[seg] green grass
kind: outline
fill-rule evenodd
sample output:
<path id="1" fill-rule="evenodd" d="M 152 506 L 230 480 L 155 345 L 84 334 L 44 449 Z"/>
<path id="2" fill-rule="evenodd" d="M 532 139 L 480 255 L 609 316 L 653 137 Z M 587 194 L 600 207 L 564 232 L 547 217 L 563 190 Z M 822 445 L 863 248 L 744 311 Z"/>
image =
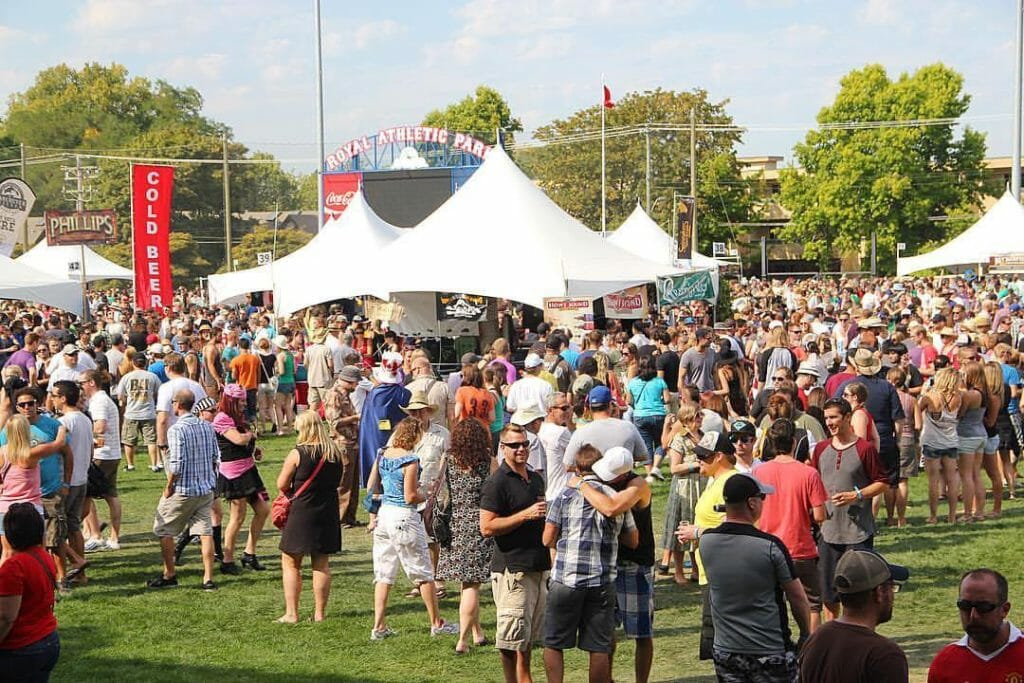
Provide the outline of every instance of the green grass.
<path id="1" fill-rule="evenodd" d="M 367 640 L 372 621 L 372 568 L 369 537 L 363 528 L 344 532 L 344 551 L 332 559 L 333 582 L 327 622 L 309 623 L 312 607 L 308 568 L 301 607 L 301 623 L 293 627 L 273 623 L 283 612 L 276 530 L 271 527 L 260 546 L 268 571 L 216 577 L 220 590 L 210 594 L 200 591 L 201 567 L 197 547 L 190 547 L 179 573 L 180 587 L 161 591 L 146 590 L 144 583 L 160 571 L 158 543 L 150 530 L 163 479 L 144 468 L 118 478 L 125 510 L 121 551 L 91 554 L 90 584 L 57 604 L 63 650 L 54 681 L 300 680 L 369 682 L 501 682 L 500 663 L 493 648 L 477 648 L 465 657 L 453 657 L 454 637 L 430 638 L 423 603 L 402 597 L 409 584 L 400 578 L 391 599 L 389 620 L 400 636 L 377 644 Z M 923 680 L 930 660 L 943 645 L 961 636 L 955 605 L 957 580 L 964 569 L 984 565 L 997 568 L 1010 578 L 1011 599 L 1024 587 L 1024 564 L 1020 557 L 1024 510 L 1019 501 L 1007 501 L 1002 519 L 969 527 L 923 526 L 925 511 L 920 502 L 911 508 L 912 529 L 883 532 L 876 545 L 890 560 L 907 564 L 912 570 L 911 582 L 897 596 L 894 620 L 879 629 L 906 650 L 914 680 Z M 657 584 L 654 681 L 714 681 L 712 665 L 696 660 L 701 603 L 696 587 L 680 588 L 662 577 Z M 272 486 L 290 442 L 284 438 L 264 440 L 263 479 Z M 616 658 L 617 681 L 631 681 L 633 648 L 625 642 Z M 584 657 L 578 651 L 567 653 L 566 665 L 569 681 L 586 681 Z M 487 587 L 482 592 L 482 621 L 493 639 L 494 611 Z M 660 536 L 661 511 L 666 497 L 666 484 L 656 486 L 655 532 Z M 442 601 L 443 616 L 457 622 L 459 601 L 456 596 Z M 535 650 L 532 667 L 536 681 L 544 681 L 541 653 Z M 925 480 L 921 476 L 912 484 L 912 498 L 923 501 Z"/>

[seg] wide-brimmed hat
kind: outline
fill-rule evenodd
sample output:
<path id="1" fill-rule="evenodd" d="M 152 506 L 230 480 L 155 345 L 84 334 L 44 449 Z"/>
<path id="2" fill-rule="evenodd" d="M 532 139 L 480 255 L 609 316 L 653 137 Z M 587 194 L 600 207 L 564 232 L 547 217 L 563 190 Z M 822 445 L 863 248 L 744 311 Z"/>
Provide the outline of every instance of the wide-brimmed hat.
<path id="1" fill-rule="evenodd" d="M 811 376 L 819 379 L 821 374 L 817 365 L 804 361 L 799 366 L 795 375 L 802 375 L 800 374 Z"/>
<path id="2" fill-rule="evenodd" d="M 246 398 L 246 389 L 239 384 L 235 383 L 224 385 L 223 390 L 224 396 L 234 399 L 242 399 Z"/>
<path id="3" fill-rule="evenodd" d="M 413 410 L 429 409 L 434 412 L 438 406 L 430 403 L 427 393 L 422 390 L 414 390 L 412 393 L 408 404 L 400 409 L 407 413 Z"/>
<path id="4" fill-rule="evenodd" d="M 358 384 L 361 380 L 362 376 L 359 370 L 356 366 L 349 365 L 343 367 L 339 373 L 338 378 L 344 381 Z"/>
<path id="5" fill-rule="evenodd" d="M 873 316 L 857 321 L 858 328 L 863 329 L 881 328 L 886 326 L 878 317 Z"/>
<path id="6" fill-rule="evenodd" d="M 853 356 L 852 363 L 858 373 L 864 375 L 875 375 L 881 370 L 881 361 L 870 350 L 863 348 L 858 348 Z"/>
<path id="7" fill-rule="evenodd" d="M 539 419 L 544 419 L 547 413 L 541 412 L 534 404 L 526 407 L 521 408 L 514 413 L 511 418 L 511 423 L 520 426 L 526 426 Z"/>
<path id="8" fill-rule="evenodd" d="M 286 349 L 288 345 L 288 339 L 283 335 L 279 334 L 273 338 L 272 342 L 274 346 L 280 349 Z"/>
<path id="9" fill-rule="evenodd" d="M 957 333 L 954 329 L 948 326 L 944 326 L 946 327 L 941 328 L 938 333 L 940 337 L 956 337 Z"/>

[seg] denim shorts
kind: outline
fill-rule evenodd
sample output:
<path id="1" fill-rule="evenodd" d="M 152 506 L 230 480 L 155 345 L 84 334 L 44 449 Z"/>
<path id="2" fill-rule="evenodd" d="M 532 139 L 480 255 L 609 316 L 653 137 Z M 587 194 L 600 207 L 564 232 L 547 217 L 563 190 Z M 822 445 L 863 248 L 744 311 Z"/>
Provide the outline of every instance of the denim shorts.
<path id="1" fill-rule="evenodd" d="M 958 458 L 958 450 L 956 447 L 948 448 L 934 448 L 925 444 L 922 448 L 922 452 L 925 457 L 930 459 L 953 458 Z"/>

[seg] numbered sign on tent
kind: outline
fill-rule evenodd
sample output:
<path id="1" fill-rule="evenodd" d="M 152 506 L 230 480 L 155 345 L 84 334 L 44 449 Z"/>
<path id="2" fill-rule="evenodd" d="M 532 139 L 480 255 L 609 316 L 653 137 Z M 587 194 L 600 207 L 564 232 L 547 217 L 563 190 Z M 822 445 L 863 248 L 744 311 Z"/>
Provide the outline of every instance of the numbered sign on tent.
<path id="1" fill-rule="evenodd" d="M 273 253 L 266 251 L 264 252 L 257 252 L 257 265 L 260 266 L 271 264 Z"/>

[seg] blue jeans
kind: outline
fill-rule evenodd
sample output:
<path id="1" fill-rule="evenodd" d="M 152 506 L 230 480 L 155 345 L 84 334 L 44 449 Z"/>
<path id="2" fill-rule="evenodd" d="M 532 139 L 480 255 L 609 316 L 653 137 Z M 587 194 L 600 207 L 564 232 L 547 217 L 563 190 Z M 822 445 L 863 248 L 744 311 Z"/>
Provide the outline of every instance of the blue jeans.
<path id="1" fill-rule="evenodd" d="M 49 680 L 50 675 L 58 660 L 60 652 L 60 641 L 58 633 L 55 629 L 51 634 L 33 643 L 14 650 L 0 650 L 0 670 L 5 680 L 18 681 L 26 683 L 44 683 Z"/>
<path id="2" fill-rule="evenodd" d="M 662 452 L 660 443 L 664 423 L 666 415 L 653 415 L 655 416 L 635 417 L 633 421 L 639 432 L 644 442 L 647 452 L 647 464 L 653 463 L 653 456 Z"/>

